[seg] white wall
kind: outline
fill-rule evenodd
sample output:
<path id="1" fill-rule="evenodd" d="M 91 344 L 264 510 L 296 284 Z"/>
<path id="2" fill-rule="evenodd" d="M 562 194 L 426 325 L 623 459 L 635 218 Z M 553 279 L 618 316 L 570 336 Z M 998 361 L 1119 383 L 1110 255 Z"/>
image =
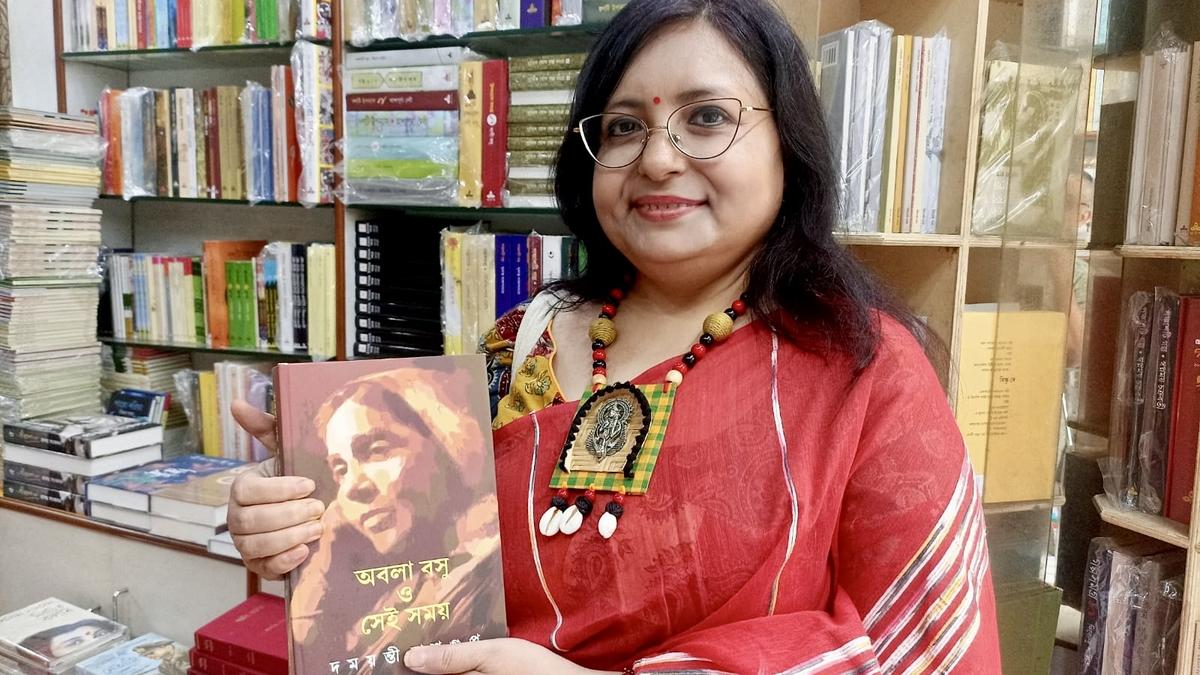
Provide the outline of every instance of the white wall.
<path id="1" fill-rule="evenodd" d="M 57 100 L 55 72 L 55 59 L 51 3 L 47 0 L 7 0 L 10 27 L 10 46 L 12 65 L 13 104 L 18 107 L 49 111 L 57 111 Z"/>

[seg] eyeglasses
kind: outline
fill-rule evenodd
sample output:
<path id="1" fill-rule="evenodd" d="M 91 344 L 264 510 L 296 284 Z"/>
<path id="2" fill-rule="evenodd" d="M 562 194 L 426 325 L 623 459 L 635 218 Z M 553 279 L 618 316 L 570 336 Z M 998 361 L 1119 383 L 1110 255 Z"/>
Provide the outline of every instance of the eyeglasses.
<path id="1" fill-rule="evenodd" d="M 774 112 L 771 108 L 745 106 L 738 98 L 714 98 L 695 102 L 683 106 L 671 113 L 665 126 L 651 127 L 642 119 L 626 113 L 601 113 L 583 118 L 573 132 L 579 134 L 587 151 L 598 164 L 606 168 L 622 168 L 636 162 L 643 153 L 652 132 L 664 129 L 675 148 L 688 157 L 699 160 L 713 159 L 725 153 L 733 144 L 744 113 L 753 111 Z"/>

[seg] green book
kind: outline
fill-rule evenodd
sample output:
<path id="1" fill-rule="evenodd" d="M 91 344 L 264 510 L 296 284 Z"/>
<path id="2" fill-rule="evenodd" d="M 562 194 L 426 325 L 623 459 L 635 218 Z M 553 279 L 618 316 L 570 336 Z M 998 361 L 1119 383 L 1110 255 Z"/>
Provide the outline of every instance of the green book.
<path id="1" fill-rule="evenodd" d="M 196 340 L 202 344 L 206 343 L 206 332 L 205 291 L 202 258 L 198 257 L 191 258 L 192 280 L 193 285 Z"/>
<path id="2" fill-rule="evenodd" d="M 590 23 L 595 23 L 606 22 L 610 20 L 621 10 L 628 4 L 629 0 L 583 0 L 583 21 L 585 24 Z"/>
<path id="3" fill-rule="evenodd" d="M 1062 593 L 1060 589 L 1035 581 L 998 584 L 995 589 L 997 622 L 999 631 L 1001 658 L 1004 675 L 1049 675 Z"/>
<path id="4" fill-rule="evenodd" d="M 563 54 L 552 54 L 536 56 L 514 57 L 510 58 L 509 63 L 510 74 L 545 71 L 566 70 L 573 70 L 577 71 L 581 69 L 586 58 L 586 53 L 567 53 Z"/>
<path id="5" fill-rule="evenodd" d="M 263 41 L 270 42 L 279 42 L 278 27 L 278 19 L 277 6 L 276 2 L 267 1 L 269 2 L 258 2 L 255 6 L 258 38 Z"/>

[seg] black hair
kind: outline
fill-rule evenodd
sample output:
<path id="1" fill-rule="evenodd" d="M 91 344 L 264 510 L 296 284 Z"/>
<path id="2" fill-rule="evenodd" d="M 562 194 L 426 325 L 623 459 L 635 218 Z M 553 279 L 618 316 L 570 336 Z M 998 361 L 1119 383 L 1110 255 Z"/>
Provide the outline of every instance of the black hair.
<path id="1" fill-rule="evenodd" d="M 774 109 L 784 163 L 784 187 L 780 211 L 748 268 L 747 306 L 793 343 L 818 351 L 839 350 L 852 360 L 857 375 L 872 362 L 880 344 L 880 315 L 890 315 L 912 333 L 935 361 L 943 361 L 944 345 L 833 237 L 837 203 L 837 175 L 820 101 L 801 41 L 781 13 L 768 0 L 632 0 L 599 35 L 578 78 L 568 129 L 574 129 L 583 117 L 602 112 L 635 55 L 661 30 L 684 21 L 706 20 L 742 55 L 768 98 L 766 105 Z M 631 263 L 606 239 L 596 215 L 591 191 L 595 165 L 579 138 L 569 131 L 555 162 L 555 189 L 565 223 L 587 248 L 589 262 L 578 278 L 557 284 L 581 302 L 603 300 L 611 289 L 636 272 Z"/>

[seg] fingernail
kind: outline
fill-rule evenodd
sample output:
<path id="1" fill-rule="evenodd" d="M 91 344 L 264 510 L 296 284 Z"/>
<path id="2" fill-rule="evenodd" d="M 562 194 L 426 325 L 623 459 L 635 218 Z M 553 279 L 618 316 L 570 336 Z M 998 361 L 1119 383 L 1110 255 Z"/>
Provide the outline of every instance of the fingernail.
<path id="1" fill-rule="evenodd" d="M 419 647 L 408 650 L 405 655 L 404 660 L 406 667 L 413 669 L 418 669 L 425 666 L 427 660 L 426 655 L 428 650 Z"/>
<path id="2" fill-rule="evenodd" d="M 325 508 L 323 504 L 319 502 L 314 502 L 310 508 L 310 512 L 311 516 L 315 518 L 323 515 Z"/>
<path id="3" fill-rule="evenodd" d="M 305 478 L 300 481 L 299 486 L 299 490 L 304 494 L 310 493 L 315 490 L 315 483 L 310 479 Z"/>
<path id="4" fill-rule="evenodd" d="M 289 554 L 289 560 L 294 561 L 301 561 L 307 556 L 308 552 L 307 546 L 302 545 L 294 550 Z"/>
<path id="5" fill-rule="evenodd" d="M 320 537 L 323 532 L 323 526 L 319 523 L 313 523 L 308 526 L 307 530 L 308 540 L 314 540 Z"/>

